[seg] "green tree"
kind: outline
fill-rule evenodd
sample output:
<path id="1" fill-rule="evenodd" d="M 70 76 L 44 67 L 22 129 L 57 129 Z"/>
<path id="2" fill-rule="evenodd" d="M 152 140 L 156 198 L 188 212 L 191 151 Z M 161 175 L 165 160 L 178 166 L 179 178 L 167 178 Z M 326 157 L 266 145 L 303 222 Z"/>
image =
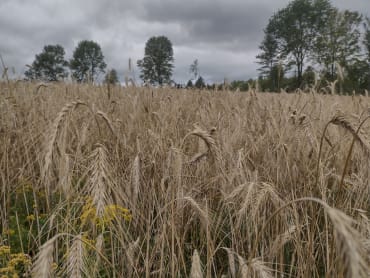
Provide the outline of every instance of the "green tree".
<path id="1" fill-rule="evenodd" d="M 115 84 L 119 83 L 118 74 L 117 76 L 117 71 L 114 69 L 110 69 L 112 70 L 109 70 L 105 76 L 104 83 L 109 84 L 115 85 Z"/>
<path id="2" fill-rule="evenodd" d="M 315 75 L 315 71 L 313 67 L 312 66 L 308 66 L 304 72 L 303 75 L 303 85 L 307 87 L 312 87 L 315 83 L 316 76 Z"/>
<path id="3" fill-rule="evenodd" d="M 239 80 L 233 80 L 230 85 L 230 90 L 235 91 L 239 89 L 241 91 L 247 91 L 249 87 L 249 86 L 247 81 Z"/>
<path id="4" fill-rule="evenodd" d="M 259 56 L 260 61 L 271 70 L 275 60 L 279 57 L 279 59 L 284 60 L 285 64 L 296 66 L 297 86 L 301 86 L 305 62 L 312 56 L 314 51 L 317 37 L 322 31 L 330 15 L 332 8 L 329 0 L 294 0 L 285 8 L 280 10 L 271 17 L 265 31 L 265 38 L 260 47 L 263 52 Z"/>
<path id="5" fill-rule="evenodd" d="M 370 18 L 368 17 L 366 17 L 364 25 L 365 31 L 364 41 L 364 45 L 366 50 L 366 57 L 369 64 L 370 62 Z"/>
<path id="6" fill-rule="evenodd" d="M 367 70 L 364 72 L 367 72 L 367 84 L 366 89 L 369 90 L 370 90 L 370 18 L 368 17 L 366 17 L 364 26 L 365 28 L 364 44 L 366 52 L 366 54 Z"/>
<path id="7" fill-rule="evenodd" d="M 347 68 L 354 63 L 360 58 L 361 52 L 360 42 L 361 34 L 360 27 L 362 20 L 362 16 L 357 12 L 344 11 L 342 12 L 334 9 L 330 12 L 330 16 L 319 37 L 316 45 L 315 56 L 316 62 L 324 66 L 329 80 L 336 80 L 336 62 L 342 67 Z"/>
<path id="8" fill-rule="evenodd" d="M 46 81 L 57 81 L 67 76 L 66 67 L 68 63 L 64 58 L 65 52 L 63 47 L 59 45 L 46 45 L 41 53 L 35 56 L 35 60 L 30 67 L 25 73 L 26 78 L 32 80 L 36 79 Z"/>
<path id="9" fill-rule="evenodd" d="M 281 87 L 282 87 L 282 83 L 284 78 L 284 68 L 281 62 L 277 64 L 274 64 L 270 72 L 269 79 L 270 86 L 270 90 L 274 92 L 279 92 Z"/>
<path id="10" fill-rule="evenodd" d="M 263 40 L 259 47 L 262 52 L 255 57 L 259 60 L 256 62 L 262 66 L 259 69 L 260 73 L 264 76 L 269 76 L 271 72 L 273 67 L 278 61 L 278 42 L 276 37 L 275 36 L 274 24 L 270 22 L 266 28 L 264 30 L 265 35 Z M 272 20 L 271 18 L 270 21 Z"/>
<path id="11" fill-rule="evenodd" d="M 344 87 L 343 89 L 348 92 L 355 90 L 356 92 L 361 91 L 365 89 L 369 90 L 370 88 L 370 72 L 369 63 L 365 60 L 357 60 L 350 65 L 346 68 L 347 72 L 346 78 L 344 81 Z"/>
<path id="12" fill-rule="evenodd" d="M 282 53 L 279 50 L 278 38 L 276 36 L 277 30 L 275 30 L 276 27 L 273 22 L 273 17 L 264 31 L 265 35 L 264 39 L 259 47 L 262 52 L 255 57 L 259 60 L 257 61 L 261 66 L 259 69 L 262 79 L 264 83 L 264 87 L 267 86 L 267 88 L 262 88 L 272 91 L 279 91 L 281 86 L 281 81 L 283 78 L 284 72 L 284 68 L 282 63 L 284 58 Z"/>
<path id="13" fill-rule="evenodd" d="M 186 88 L 193 88 L 193 85 L 192 80 L 189 80 L 187 83 Z"/>
<path id="14" fill-rule="evenodd" d="M 140 78 L 152 84 L 157 84 L 161 85 L 170 83 L 172 74 L 174 58 L 173 57 L 173 50 L 171 41 L 165 36 L 159 36 L 157 37 L 151 37 L 146 43 L 145 50 L 145 54 L 143 59 L 138 61 L 138 67 L 140 68 L 141 72 Z"/>
<path id="15" fill-rule="evenodd" d="M 195 87 L 201 89 L 205 87 L 206 87 L 206 85 L 203 78 L 200 76 L 199 77 L 196 81 L 195 83 Z"/>
<path id="16" fill-rule="evenodd" d="M 104 61 L 104 56 L 101 49 L 100 45 L 93 41 L 89 41 L 85 40 L 79 42 L 78 45 L 74 51 L 73 56 L 70 62 L 70 67 L 72 71 L 72 76 L 79 82 L 86 82 L 90 81 L 93 82 L 97 78 L 99 74 L 105 72 L 106 64 Z"/>

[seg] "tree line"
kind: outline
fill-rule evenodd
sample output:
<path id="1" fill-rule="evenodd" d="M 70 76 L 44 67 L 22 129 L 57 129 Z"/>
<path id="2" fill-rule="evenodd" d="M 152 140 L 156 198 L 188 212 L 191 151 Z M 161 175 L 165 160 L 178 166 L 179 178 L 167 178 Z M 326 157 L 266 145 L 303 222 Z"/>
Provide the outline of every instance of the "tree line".
<path id="1" fill-rule="evenodd" d="M 294 0 L 270 17 L 267 25 L 264 30 L 264 38 L 260 45 L 261 52 L 257 57 L 258 63 L 262 66 L 259 68 L 260 74 L 259 83 L 271 91 L 278 91 L 283 87 L 296 88 L 304 88 L 320 81 L 324 85 L 336 81 L 341 90 L 348 91 L 370 89 L 370 19 L 363 16 L 359 13 L 346 10 L 342 11 L 332 5 L 329 0 Z"/>
<path id="2" fill-rule="evenodd" d="M 257 62 L 260 66 L 258 80 L 236 81 L 231 81 L 229 88 L 242 91 L 258 84 L 259 89 L 263 91 L 279 91 L 283 88 L 287 90 L 301 89 L 313 87 L 324 89 L 335 82 L 340 91 L 353 91 L 370 90 L 370 19 L 363 16 L 359 13 L 346 10 L 342 11 L 333 6 L 329 0 L 295 0 L 271 16 L 264 30 L 264 37 L 259 47 L 261 51 L 257 56 Z M 73 79 L 78 82 L 89 82 L 96 81 L 101 74 L 105 73 L 104 82 L 114 84 L 118 82 L 117 72 L 113 69 L 106 71 L 107 65 L 104 61 L 104 56 L 98 43 L 85 40 L 79 42 L 73 53 L 72 58 L 68 61 L 64 58 L 65 52 L 61 45 L 47 45 L 40 54 L 36 55 L 33 63 L 25 73 L 26 78 L 32 80 L 57 81 L 67 77 L 69 67 Z M 166 36 L 150 37 L 145 46 L 144 57 L 136 62 L 140 70 L 140 78 L 147 84 L 158 85 L 171 84 L 174 65 L 174 54 L 171 41 Z M 189 72 L 193 77 L 188 81 L 186 88 L 212 88 L 225 85 L 226 81 L 220 85 L 207 85 L 200 73 L 198 58 L 190 66 Z"/>
<path id="3" fill-rule="evenodd" d="M 104 73 L 107 65 L 104 61 L 104 57 L 100 45 L 95 42 L 86 40 L 79 42 L 73 53 L 73 57 L 68 62 L 65 58 L 65 49 L 60 45 L 48 45 L 44 46 L 43 51 L 35 56 L 35 59 L 32 65 L 26 65 L 30 68 L 25 73 L 26 78 L 30 80 L 57 81 L 64 79 L 68 76 L 67 69 L 68 67 L 71 71 L 72 78 L 78 82 L 83 82 L 94 81 L 100 73 Z"/>
<path id="4" fill-rule="evenodd" d="M 68 76 L 68 69 L 70 69 L 72 79 L 78 82 L 93 82 L 97 80 L 101 74 L 105 73 L 104 83 L 114 84 L 118 83 L 118 78 L 117 71 L 113 69 L 106 71 L 107 65 L 104 60 L 104 56 L 101 48 L 99 44 L 93 41 L 84 40 L 79 42 L 73 53 L 72 57 L 68 62 L 65 58 L 65 49 L 60 45 L 45 45 L 41 53 L 36 55 L 32 65 L 27 65 L 29 69 L 24 73 L 27 80 L 40 80 L 49 82 L 62 80 Z M 146 83 L 162 85 L 170 83 L 173 69 L 173 51 L 172 44 L 169 39 L 163 36 L 149 38 L 146 44 L 144 58 L 137 63 L 142 72 L 140 76 Z"/>

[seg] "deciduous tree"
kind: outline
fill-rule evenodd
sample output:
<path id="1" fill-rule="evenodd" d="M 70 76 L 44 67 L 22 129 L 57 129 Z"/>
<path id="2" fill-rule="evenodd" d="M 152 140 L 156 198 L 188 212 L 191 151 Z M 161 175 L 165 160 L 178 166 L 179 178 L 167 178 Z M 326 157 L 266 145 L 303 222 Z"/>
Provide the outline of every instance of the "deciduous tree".
<path id="1" fill-rule="evenodd" d="M 329 0 L 293 0 L 287 7 L 280 10 L 270 18 L 269 22 L 265 30 L 265 37 L 260 47 L 262 52 L 258 57 L 263 66 L 271 71 L 273 65 L 276 60 L 284 60 L 285 64 L 296 66 L 297 86 L 301 86 L 305 62 L 312 56 L 317 42 L 317 38 L 329 18 L 332 7 Z"/>
<path id="2" fill-rule="evenodd" d="M 117 72 L 115 69 L 110 69 L 112 70 L 109 70 L 105 76 L 105 80 L 103 81 L 107 84 L 111 84 L 114 85 L 118 83 L 119 83 Z"/>
<path id="3" fill-rule="evenodd" d="M 35 60 L 30 67 L 25 73 L 26 78 L 32 80 L 36 79 L 46 81 L 57 81 L 67 76 L 66 68 L 68 63 L 64 58 L 65 52 L 63 47 L 59 45 L 46 45 L 41 53 L 35 56 Z"/>
<path id="4" fill-rule="evenodd" d="M 85 40 L 80 42 L 74 51 L 73 56 L 70 62 L 70 67 L 72 71 L 72 76 L 79 82 L 86 82 L 90 81 L 93 82 L 97 78 L 99 74 L 105 72 L 106 64 L 104 61 L 104 56 L 101 49 L 100 45 L 93 41 L 89 41 Z"/>
<path id="5" fill-rule="evenodd" d="M 323 30 L 318 37 L 315 52 L 315 61 L 323 66 L 327 73 L 327 77 L 331 80 L 336 80 L 336 63 L 345 68 L 349 67 L 358 61 L 361 55 L 361 50 L 360 43 L 361 33 L 360 28 L 362 20 L 362 16 L 357 12 L 343 11 L 343 12 L 333 9 L 330 13 L 329 19 L 323 28 Z"/>
<path id="6" fill-rule="evenodd" d="M 138 66 L 141 71 L 140 77 L 145 81 L 147 81 L 152 84 L 157 84 L 161 85 L 165 84 L 169 84 L 171 81 L 172 72 L 174 67 L 173 63 L 174 61 L 172 43 L 167 37 L 163 36 L 157 37 L 151 37 L 147 42 L 145 48 L 145 54 L 143 59 L 138 61 Z"/>

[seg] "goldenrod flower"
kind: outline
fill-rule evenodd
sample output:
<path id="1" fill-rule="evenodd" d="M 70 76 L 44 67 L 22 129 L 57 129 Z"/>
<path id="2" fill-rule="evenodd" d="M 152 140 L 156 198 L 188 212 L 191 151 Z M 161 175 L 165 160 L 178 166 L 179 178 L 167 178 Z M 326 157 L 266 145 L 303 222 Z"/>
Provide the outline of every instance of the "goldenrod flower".
<path id="1" fill-rule="evenodd" d="M 25 266 L 30 266 L 31 264 L 31 260 L 29 256 L 23 253 L 16 253 L 18 254 L 13 254 L 11 255 L 11 259 L 8 264 L 10 266 L 14 267 L 20 264 L 24 265 Z"/>
<path id="2" fill-rule="evenodd" d="M 31 222 L 35 220 L 35 216 L 32 214 L 30 215 L 29 215 L 26 217 L 27 221 Z"/>
<path id="3" fill-rule="evenodd" d="M 131 221 L 132 217 L 128 209 L 122 207 L 114 204 L 105 206 L 104 209 L 103 215 L 99 217 L 96 212 L 96 209 L 93 204 L 91 199 L 88 199 L 82 210 L 82 213 L 80 217 L 83 226 L 87 221 L 88 221 L 98 226 L 102 226 L 106 224 L 110 224 L 116 219 L 122 218 L 127 221 Z"/>

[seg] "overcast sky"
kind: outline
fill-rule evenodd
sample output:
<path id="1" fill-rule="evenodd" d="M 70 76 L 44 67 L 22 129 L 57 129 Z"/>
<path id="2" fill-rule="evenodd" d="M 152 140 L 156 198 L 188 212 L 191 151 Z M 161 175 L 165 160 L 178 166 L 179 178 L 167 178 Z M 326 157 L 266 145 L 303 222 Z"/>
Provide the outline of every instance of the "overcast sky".
<path id="1" fill-rule="evenodd" d="M 290 0 L 120 0 L 0 0 L 0 53 L 8 66 L 14 67 L 18 76 L 24 73 L 26 64 L 32 64 L 35 55 L 41 52 L 44 45 L 51 44 L 60 44 L 66 49 L 66 58 L 69 60 L 79 40 L 94 40 L 101 45 L 108 67 L 117 69 L 121 80 L 128 67 L 129 56 L 135 62 L 143 57 L 145 44 L 151 36 L 165 35 L 173 42 L 175 62 L 174 79 L 178 82 L 185 82 L 190 78 L 189 66 L 195 58 L 199 59 L 200 73 L 209 81 L 221 81 L 225 76 L 230 80 L 257 77 L 257 66 L 255 56 L 259 53 L 258 46 L 263 37 L 263 29 L 266 25 L 269 17 L 277 10 L 286 6 Z M 332 4 L 342 9 L 356 10 L 370 17 L 370 0 L 332 0 Z M 139 70 L 135 68 L 137 77 Z"/>

